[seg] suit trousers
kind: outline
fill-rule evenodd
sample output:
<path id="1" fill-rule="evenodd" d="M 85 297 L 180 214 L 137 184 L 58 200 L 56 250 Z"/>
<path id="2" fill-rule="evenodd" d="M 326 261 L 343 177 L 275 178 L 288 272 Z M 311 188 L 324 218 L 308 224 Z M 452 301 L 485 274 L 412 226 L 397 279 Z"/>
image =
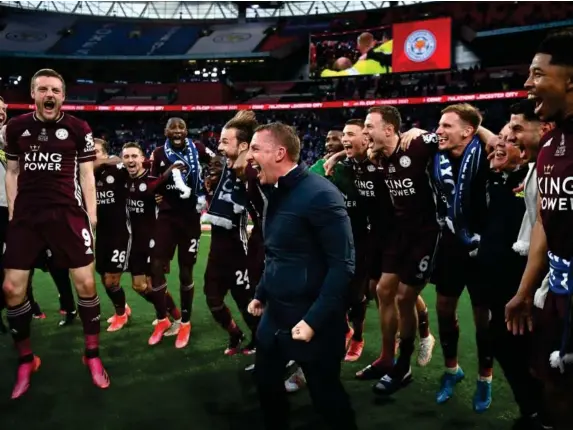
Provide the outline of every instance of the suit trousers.
<path id="1" fill-rule="evenodd" d="M 352 408 L 349 397 L 344 388 L 340 379 L 341 365 L 341 358 L 334 354 L 324 354 L 321 358 L 307 361 L 297 359 L 297 364 L 301 367 L 305 375 L 310 395 L 315 409 L 323 418 L 330 430 L 356 430 L 355 414 Z M 289 430 L 289 405 L 284 385 L 285 367 L 289 359 L 283 352 L 280 347 L 277 345 L 271 348 L 258 346 L 255 364 L 255 379 L 264 422 L 264 428 L 268 430 Z"/>

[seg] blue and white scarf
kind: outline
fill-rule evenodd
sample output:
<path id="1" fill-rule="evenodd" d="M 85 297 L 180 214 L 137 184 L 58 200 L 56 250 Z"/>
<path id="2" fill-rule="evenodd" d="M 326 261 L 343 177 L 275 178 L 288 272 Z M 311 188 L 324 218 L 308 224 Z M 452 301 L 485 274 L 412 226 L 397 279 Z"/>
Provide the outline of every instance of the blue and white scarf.
<path id="1" fill-rule="evenodd" d="M 234 227 L 237 220 L 237 215 L 242 213 L 246 218 L 246 209 L 247 199 L 246 188 L 242 181 L 237 178 L 233 170 L 227 167 L 226 161 L 207 213 L 203 216 L 203 220 L 209 222 L 214 225 L 230 230 Z"/>
<path id="2" fill-rule="evenodd" d="M 199 156 L 197 148 L 191 140 L 186 138 L 185 143 L 182 149 L 173 149 L 169 139 L 166 140 L 164 147 L 165 153 L 167 158 L 171 164 L 182 163 L 187 167 L 187 171 L 184 173 L 175 168 L 172 172 L 175 185 L 182 194 L 182 198 L 188 198 L 193 194 L 197 196 L 198 205 L 197 210 L 200 211 L 205 204 L 205 194 L 201 171 L 201 166 L 199 162 Z"/>
<path id="3" fill-rule="evenodd" d="M 479 235 L 470 231 L 467 222 L 466 218 L 471 209 L 471 185 L 478 173 L 482 155 L 482 144 L 477 136 L 472 139 L 465 149 L 462 158 L 457 180 L 454 177 L 452 164 L 446 152 L 440 152 L 436 153 L 434 161 L 434 180 L 438 187 L 445 197 L 447 206 L 446 223 L 452 232 L 459 238 L 471 249 L 470 255 L 473 255 L 479 246 L 480 239 Z"/>
<path id="4" fill-rule="evenodd" d="M 563 374 L 565 370 L 564 365 L 573 363 L 573 353 L 566 353 L 571 346 L 569 345 L 570 333 L 572 326 L 571 321 L 573 317 L 573 310 L 571 309 L 573 305 L 573 266 L 570 260 L 566 260 L 548 252 L 548 257 L 550 266 L 549 277 L 549 288 L 555 295 L 566 295 L 568 298 L 561 344 L 560 350 L 552 353 L 550 357 L 550 363 L 552 367 L 560 369 Z"/>

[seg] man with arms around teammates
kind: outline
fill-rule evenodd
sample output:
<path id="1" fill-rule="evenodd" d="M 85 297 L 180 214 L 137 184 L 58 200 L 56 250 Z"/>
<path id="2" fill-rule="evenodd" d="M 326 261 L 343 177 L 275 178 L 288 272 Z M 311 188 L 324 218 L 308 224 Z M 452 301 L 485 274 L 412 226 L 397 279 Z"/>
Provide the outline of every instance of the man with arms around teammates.
<path id="1" fill-rule="evenodd" d="M 3 287 L 8 308 L 8 320 L 19 358 L 18 375 L 11 398 L 18 398 L 28 390 L 32 373 L 38 370 L 41 360 L 33 354 L 30 343 L 31 306 L 26 296 L 29 274 L 39 256 L 49 248 L 55 267 L 68 268 L 78 294 L 78 311 L 83 324 L 85 340 L 84 362 L 90 371 L 93 383 L 100 388 L 107 388 L 111 383 L 99 357 L 100 305 L 95 286 L 93 237 L 92 229 L 97 223 L 95 180 L 93 168 L 95 149 L 92 133 L 87 123 L 60 111 L 65 95 L 65 84 L 61 75 L 50 69 L 41 69 L 31 79 L 31 94 L 37 110 L 11 119 L 6 128 L 6 151 L 7 163 L 6 186 L 10 221 L 4 257 L 5 278 Z"/>
<path id="2" fill-rule="evenodd" d="M 400 388 L 411 379 L 410 359 L 414 351 L 414 343 L 418 326 L 416 304 L 419 294 L 425 286 L 430 276 L 440 234 L 440 230 L 436 215 L 436 195 L 431 185 L 429 168 L 437 148 L 437 136 L 428 134 L 415 139 L 407 149 L 401 149 L 400 142 L 401 117 L 398 110 L 391 106 L 370 108 L 365 123 L 365 128 L 372 140 L 371 148 L 379 163 L 394 209 L 394 228 L 385 244 L 383 253 L 384 271 L 382 278 L 387 280 L 388 293 L 395 297 L 399 311 L 400 343 L 400 354 L 396 364 L 388 374 L 384 375 L 374 387 L 374 392 L 382 394 L 391 394 Z M 429 337 L 431 344 L 435 343 L 433 337 Z"/>

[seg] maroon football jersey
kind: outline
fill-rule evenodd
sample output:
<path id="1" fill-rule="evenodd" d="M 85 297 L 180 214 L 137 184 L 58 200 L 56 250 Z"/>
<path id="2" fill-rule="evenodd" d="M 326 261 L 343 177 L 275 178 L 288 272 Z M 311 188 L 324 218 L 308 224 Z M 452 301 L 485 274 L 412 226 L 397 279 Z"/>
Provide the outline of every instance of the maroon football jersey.
<path id="1" fill-rule="evenodd" d="M 159 211 L 170 210 L 192 214 L 197 214 L 196 209 L 196 198 L 193 196 L 187 199 L 182 199 L 179 192 L 176 188 L 171 175 L 156 191 L 163 196 L 163 200 L 159 207 Z M 167 157 L 163 146 L 155 148 L 151 158 L 152 160 L 151 175 L 155 177 L 160 177 L 172 164 Z M 199 162 L 203 164 L 209 163 L 212 156 L 214 156 L 213 152 L 207 149 L 201 142 L 193 141 L 198 151 Z"/>
<path id="2" fill-rule="evenodd" d="M 397 222 L 405 223 L 410 227 L 438 227 L 436 205 L 437 197 L 433 185 L 431 167 L 437 148 L 438 139 L 436 134 L 426 134 L 413 140 L 407 150 L 402 150 L 399 144 L 394 152 L 389 157 L 381 156 L 380 161 L 385 182 L 389 192 Z"/>
<path id="3" fill-rule="evenodd" d="M 118 228 L 125 228 L 127 221 L 126 198 L 127 190 L 125 184 L 129 176 L 127 170 L 122 163 L 115 165 L 107 165 L 95 171 L 96 185 L 98 223 L 97 228 L 98 234 L 110 234 Z"/>
<path id="4" fill-rule="evenodd" d="M 149 169 L 136 178 L 128 177 L 125 183 L 127 208 L 133 236 L 133 246 L 146 246 L 153 237 L 153 233 L 155 228 L 155 222 L 157 218 L 157 206 L 155 200 L 154 188 L 158 178 L 151 176 Z"/>
<path id="5" fill-rule="evenodd" d="M 537 161 L 537 177 L 539 194 L 541 205 L 541 217 L 547 239 L 548 249 L 558 257 L 570 260 L 573 256 L 573 241 L 571 237 L 571 226 L 573 226 L 573 134 L 570 126 L 557 128 L 545 135 L 540 142 L 541 149 Z"/>
<path id="6" fill-rule="evenodd" d="M 363 161 L 350 160 L 354 176 L 354 182 L 358 195 L 358 200 L 357 204 L 363 208 L 362 210 L 367 214 L 369 223 L 375 234 L 383 234 L 389 227 L 388 221 L 392 219 L 392 206 L 389 195 L 388 190 L 384 181 L 384 175 L 381 167 L 374 164 L 367 159 Z"/>
<path id="7" fill-rule="evenodd" d="M 6 131 L 7 142 L 6 159 L 19 162 L 18 189 L 15 205 L 15 214 L 24 211 L 28 212 L 56 205 L 65 206 L 83 206 L 83 196 L 78 177 L 78 167 L 80 163 L 95 161 L 95 146 L 90 126 L 85 122 L 64 112 L 57 122 L 41 122 L 33 112 L 15 117 L 9 121 Z"/>

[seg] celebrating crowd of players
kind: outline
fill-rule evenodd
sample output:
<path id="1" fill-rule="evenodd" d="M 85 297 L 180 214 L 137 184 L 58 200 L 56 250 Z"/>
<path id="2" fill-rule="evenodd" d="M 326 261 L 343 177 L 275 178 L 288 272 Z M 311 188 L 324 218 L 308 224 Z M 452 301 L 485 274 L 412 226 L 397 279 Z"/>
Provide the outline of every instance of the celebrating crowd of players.
<path id="1" fill-rule="evenodd" d="M 349 293 L 346 361 L 358 361 L 364 346 L 362 334 L 368 294 L 373 290 L 379 310 L 382 338 L 380 356 L 355 375 L 360 380 L 377 380 L 373 388 L 377 394 L 390 395 L 412 380 L 411 359 L 419 332 L 419 366 L 429 363 L 436 340 L 428 328 L 428 309 L 419 295 L 430 280 L 436 285 L 438 327 L 445 368 L 436 396 L 437 404 L 446 402 L 465 375 L 457 360 L 459 330 L 456 313 L 458 300 L 466 286 L 473 305 L 478 360 L 477 383 L 472 405 L 477 413 L 487 410 L 492 402 L 492 360 L 497 359 L 511 387 L 521 413 L 515 428 L 573 429 L 573 370 L 571 276 L 573 206 L 571 181 L 573 176 L 573 78 L 572 33 L 560 33 L 547 38 L 534 56 L 526 86 L 530 99 L 514 106 L 507 124 L 497 135 L 481 127 L 481 113 L 471 105 L 461 104 L 445 107 L 435 134 L 415 129 L 401 135 L 401 113 L 392 106 L 371 107 L 365 119 L 350 119 L 342 130 L 329 133 L 329 155 L 311 169 L 335 182 L 346 198 L 356 252 L 356 271 Z M 4 247 L 4 290 L 8 321 L 20 360 L 12 398 L 21 397 L 29 387 L 32 373 L 40 367 L 40 359 L 32 351 L 29 338 L 33 310 L 28 291 L 30 274 L 46 251 L 52 268 L 69 271 L 78 296 L 77 309 L 85 334 L 84 361 L 96 386 L 106 388 L 111 382 L 99 357 L 100 305 L 95 286 L 94 263 L 115 310 L 107 331 L 121 330 L 132 314 L 119 281 L 123 272 L 131 272 L 133 289 L 154 307 L 157 319 L 148 344 L 156 345 L 164 336 L 175 335 L 177 349 L 188 345 L 194 292 L 193 273 L 201 234 L 200 215 L 208 207 L 206 218 L 212 225 L 212 238 L 205 278 L 205 295 L 213 318 L 230 334 L 226 354 L 255 353 L 255 332 L 264 304 L 252 299 L 264 268 L 265 156 L 248 147 L 258 125 L 253 112 L 240 112 L 223 127 L 219 148 L 222 158 L 187 138 L 186 123 L 173 117 L 165 127 L 166 142 L 147 161 L 137 143 L 125 144 L 120 158 L 108 156 L 105 141 L 94 139 L 87 123 L 60 111 L 66 89 L 61 75 L 45 68 L 33 76 L 31 89 L 37 110 L 11 119 L 6 128 L 6 188 L 9 224 Z M 168 292 L 166 275 L 178 249 L 180 307 Z M 249 344 L 223 301 L 227 292 L 231 293 L 251 334 Z M 247 232 L 247 212 L 255 224 L 250 236 Z"/>

